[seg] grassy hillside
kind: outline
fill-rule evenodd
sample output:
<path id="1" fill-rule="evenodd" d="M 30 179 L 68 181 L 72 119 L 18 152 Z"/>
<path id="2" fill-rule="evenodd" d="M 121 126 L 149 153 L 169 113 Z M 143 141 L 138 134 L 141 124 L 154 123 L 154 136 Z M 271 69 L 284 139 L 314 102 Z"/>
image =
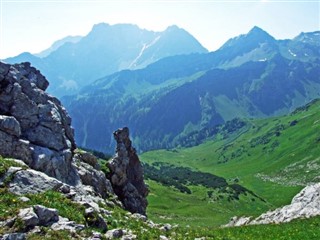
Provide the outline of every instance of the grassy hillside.
<path id="1" fill-rule="evenodd" d="M 316 217 L 309 219 L 295 220 L 290 223 L 226 228 L 221 229 L 214 227 L 201 226 L 204 219 L 192 216 L 202 214 L 204 217 L 208 215 L 207 204 L 198 205 L 189 212 L 189 218 L 190 224 L 194 225 L 198 222 L 198 227 L 192 227 L 174 226 L 171 230 L 165 231 L 150 227 L 147 223 L 133 217 L 125 211 L 116 206 L 112 207 L 100 202 L 99 206 L 112 214 L 103 217 L 108 224 L 108 229 L 113 229 L 118 228 L 131 230 L 137 237 L 137 239 L 161 239 L 165 236 L 170 239 L 185 240 L 200 238 L 221 240 L 256 239 L 294 239 L 298 240 L 303 239 L 320 239 L 320 217 Z M 0 222 L 11 218 L 17 216 L 19 209 L 28 207 L 39 204 L 52 208 L 56 208 L 61 216 L 66 217 L 78 223 L 85 223 L 84 211 L 84 207 L 71 201 L 60 193 L 54 191 L 50 191 L 43 193 L 25 195 L 31 200 L 27 202 L 22 201 L 20 197 L 8 191 L 6 184 L 0 186 Z M 41 227 L 38 232 L 28 235 L 27 239 L 33 240 L 48 239 L 88 239 L 93 233 L 100 230 L 90 227 L 83 231 L 70 232 L 66 230 L 53 231 L 48 227 Z M 198 203 L 202 200 L 195 201 L 191 198 L 189 199 L 175 190 L 167 191 L 168 189 L 162 188 L 163 192 L 159 191 L 162 186 L 158 186 L 159 188 L 156 194 L 151 193 L 150 197 L 165 196 L 169 204 L 159 203 L 158 207 L 163 209 L 174 208 L 180 210 L 175 203 L 180 203 L 187 207 Z M 0 236 L 7 233 L 23 231 L 25 227 L 21 222 L 15 221 L 11 229 L 0 225 Z M 1 178 L 10 166 L 17 166 L 17 163 L 9 159 L 5 159 L 0 156 L 0 176 Z M 202 194 L 203 189 L 200 187 L 192 187 L 192 192 Z M 237 206 L 230 206 L 232 211 L 237 212 Z M 174 215 L 171 222 L 176 222 L 177 220 Z M 155 185 L 151 185 L 151 191 L 153 192 Z M 215 218 L 212 218 L 212 224 L 215 224 Z M 182 207 L 182 212 L 185 212 Z M 102 239 L 107 239 L 103 236 Z"/>
<path id="2" fill-rule="evenodd" d="M 201 239 L 226 240 L 276 240 L 290 240 L 313 239 L 315 240 L 320 238 L 320 217 L 313 217 L 315 218 L 307 219 L 295 220 L 289 223 L 264 225 L 250 226 L 237 227 L 229 228 L 198 228 L 194 229 L 190 228 L 179 228 L 175 230 L 178 233 L 174 234 L 170 234 L 175 236 L 172 239 L 186 240 L 184 239 L 195 239 L 195 237 Z"/>
<path id="3" fill-rule="evenodd" d="M 141 157 L 142 161 L 153 166 L 169 164 L 173 167 L 188 167 L 195 171 L 213 174 L 225 178 L 229 183 L 235 182 L 250 190 L 265 201 L 256 200 L 252 201 L 250 196 L 240 195 L 240 199 L 229 202 L 225 199 L 215 199 L 214 196 L 220 196 L 213 190 L 213 197 L 208 197 L 208 191 L 212 191 L 212 189 L 202 186 L 188 186 L 191 190 L 192 194 L 182 193 L 176 188 L 164 186 L 153 181 L 149 181 L 151 192 L 149 196 L 149 206 L 148 213 L 150 218 L 160 221 L 176 222 L 188 225 L 217 225 L 226 223 L 231 216 L 238 215 L 257 215 L 270 208 L 274 208 L 288 204 L 294 195 L 300 191 L 307 183 L 319 181 L 320 158 L 320 113 L 320 101 L 316 100 L 286 116 L 278 118 L 272 118 L 257 120 L 246 120 L 246 126 L 237 131 L 228 133 L 221 128 L 212 140 L 192 148 L 153 151 L 144 153 Z"/>

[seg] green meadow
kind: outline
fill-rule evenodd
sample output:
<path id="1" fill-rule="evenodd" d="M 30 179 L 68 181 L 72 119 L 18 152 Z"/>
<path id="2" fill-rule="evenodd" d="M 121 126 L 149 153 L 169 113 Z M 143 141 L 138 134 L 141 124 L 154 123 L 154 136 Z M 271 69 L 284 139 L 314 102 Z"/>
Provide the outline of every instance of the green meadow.
<path id="1" fill-rule="evenodd" d="M 260 198 L 253 198 L 248 194 L 241 194 L 239 200 L 227 201 L 225 196 L 217 190 L 201 185 L 184 185 L 191 190 L 191 194 L 181 192 L 175 187 L 150 180 L 147 181 L 150 187 L 148 215 L 151 219 L 162 222 L 177 223 L 187 226 L 217 226 L 227 223 L 230 217 L 237 215 L 256 216 L 269 209 L 273 209 L 290 203 L 292 198 L 296 194 L 307 184 L 319 181 L 320 159 L 320 101 L 316 100 L 309 104 L 296 110 L 291 114 L 287 116 L 255 120 L 245 119 L 246 125 L 239 130 L 229 134 L 221 130 L 208 141 L 195 147 L 166 150 L 157 150 L 144 153 L 140 157 L 143 162 L 153 167 L 168 166 L 173 168 L 184 167 L 196 172 L 209 173 L 224 178 L 229 183 L 237 182 Z M 209 191 L 213 192 L 213 196 L 208 195 Z"/>

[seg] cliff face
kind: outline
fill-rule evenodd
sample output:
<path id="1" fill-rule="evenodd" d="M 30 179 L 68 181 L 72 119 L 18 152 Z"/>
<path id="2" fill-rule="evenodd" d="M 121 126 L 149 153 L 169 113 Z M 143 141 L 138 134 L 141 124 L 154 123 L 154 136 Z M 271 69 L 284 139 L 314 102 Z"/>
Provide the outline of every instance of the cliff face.
<path id="1" fill-rule="evenodd" d="M 78 183 L 79 179 L 75 170 L 71 163 L 74 149 L 75 149 L 74 132 L 71 126 L 71 119 L 59 100 L 45 93 L 45 91 L 49 84 L 45 77 L 37 70 L 26 63 L 11 65 L 0 63 L 0 155 L 20 159 L 26 163 L 32 168 L 43 172 L 50 176 L 67 183 L 74 185 Z"/>
<path id="2" fill-rule="evenodd" d="M 126 209 L 133 213 L 137 213 L 145 215 L 146 213 L 147 202 L 146 197 L 148 193 L 148 189 L 143 180 L 143 172 L 141 164 L 135 150 L 132 146 L 129 137 L 129 129 L 125 127 L 114 132 L 114 137 L 117 143 L 116 152 L 115 156 L 109 163 L 109 168 L 111 172 L 111 178 L 110 176 L 111 183 L 115 192 L 124 205 Z"/>

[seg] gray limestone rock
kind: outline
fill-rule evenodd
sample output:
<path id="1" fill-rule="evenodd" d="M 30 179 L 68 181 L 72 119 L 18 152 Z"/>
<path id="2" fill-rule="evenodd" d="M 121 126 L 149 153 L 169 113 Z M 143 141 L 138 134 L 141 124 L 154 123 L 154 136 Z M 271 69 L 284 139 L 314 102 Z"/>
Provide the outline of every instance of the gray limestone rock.
<path id="1" fill-rule="evenodd" d="M 107 233 L 105 235 L 106 239 L 118 239 L 122 237 L 124 233 L 122 229 L 114 229 L 107 231 Z"/>
<path id="2" fill-rule="evenodd" d="M 70 221 L 69 219 L 59 216 L 59 220 L 51 225 L 51 229 L 58 231 L 59 230 L 67 230 L 71 232 L 74 232 L 83 230 L 85 227 L 84 225 L 75 223 L 74 221 Z"/>
<path id="3" fill-rule="evenodd" d="M 10 228 L 13 227 L 14 224 L 17 218 L 15 217 L 11 218 L 10 218 L 2 222 L 0 222 L 0 228 L 5 226 L 6 227 Z"/>
<path id="4" fill-rule="evenodd" d="M 148 189 L 144 182 L 142 166 L 134 148 L 132 147 L 131 142 L 129 138 L 129 129 L 125 127 L 114 132 L 114 137 L 117 143 L 116 153 L 112 160 L 108 164 L 111 174 L 111 183 L 116 194 L 126 209 L 133 213 L 139 213 L 145 215 L 146 213 L 147 202 L 146 197 L 148 193 Z"/>
<path id="5" fill-rule="evenodd" d="M 90 240 L 98 240 L 102 239 L 102 234 L 98 232 L 93 232 L 91 238 L 87 239 Z"/>
<path id="6" fill-rule="evenodd" d="M 161 228 L 160 226 L 160 230 L 166 232 L 171 230 L 172 228 L 173 227 L 169 224 L 164 224 Z"/>
<path id="7" fill-rule="evenodd" d="M 35 205 L 33 208 L 35 213 L 37 214 L 39 221 L 39 225 L 42 226 L 48 226 L 55 222 L 57 222 L 59 219 L 58 211 L 56 209 L 48 208 L 45 207 L 41 205 Z"/>
<path id="8" fill-rule="evenodd" d="M 111 194 L 113 194 L 113 190 L 110 181 L 108 180 L 103 172 L 98 170 L 92 166 L 82 161 L 82 155 L 80 155 L 76 154 L 75 159 L 77 159 L 76 162 L 76 167 L 78 171 L 78 173 L 83 184 L 86 185 L 92 186 L 96 193 L 97 193 L 103 198 L 105 198 Z"/>
<path id="9" fill-rule="evenodd" d="M 9 190 L 14 193 L 17 194 L 37 193 L 42 192 L 49 190 L 55 190 L 62 186 L 62 182 L 61 182 L 54 178 L 50 177 L 43 173 L 30 169 L 26 169 L 28 170 L 23 170 L 17 171 L 15 172 L 13 177 L 8 186 Z M 11 167 L 9 170 L 10 171 Z"/>
<path id="10" fill-rule="evenodd" d="M 301 218 L 307 218 L 320 215 L 320 183 L 315 183 L 317 184 L 310 185 L 306 187 L 297 194 L 292 200 L 291 204 L 288 205 L 263 214 L 253 220 L 249 217 L 233 217 L 229 223 L 224 227 L 247 225 L 265 224 L 276 223 L 290 222 L 294 219 Z"/>
<path id="11" fill-rule="evenodd" d="M 135 213 L 131 215 L 132 218 L 140 220 L 144 222 L 146 222 L 148 220 L 146 216 L 138 213 Z"/>
<path id="12" fill-rule="evenodd" d="M 75 167 L 72 164 L 72 153 L 69 149 L 59 152 L 44 147 L 34 146 L 33 148 L 34 150 L 32 155 L 33 159 L 32 163 L 28 164 L 33 168 L 37 170 L 42 171 L 48 175 L 56 178 L 71 185 L 76 185 L 80 183 L 80 179 Z"/>
<path id="13" fill-rule="evenodd" d="M 19 122 L 13 117 L 9 116 L 6 116 L 0 115 L 0 130 L 4 131 L 5 132 L 14 136 L 18 137 L 21 135 L 21 131 Z"/>
<path id="14" fill-rule="evenodd" d="M 320 215 L 320 182 L 306 187 L 297 194 L 293 199 L 290 205 L 285 206 L 263 214 L 257 218 L 250 222 L 250 224 L 266 224 L 275 223 L 288 222 L 294 219 L 299 218 L 307 218 L 315 216 Z"/>
<path id="15" fill-rule="evenodd" d="M 162 235 L 160 235 L 159 238 L 161 240 L 169 240 L 166 236 Z"/>
<path id="16" fill-rule="evenodd" d="M 21 208 L 18 214 L 18 218 L 21 219 L 24 225 L 27 229 L 29 228 L 33 228 L 33 227 L 38 225 L 39 223 L 39 219 L 35 212 L 34 211 L 32 207 L 28 208 L 22 209 Z"/>
<path id="17" fill-rule="evenodd" d="M 121 238 L 121 240 L 132 240 L 137 239 L 137 235 L 133 234 L 131 230 L 123 230 L 123 234 L 124 234 Z"/>
<path id="18" fill-rule="evenodd" d="M 64 108 L 61 105 L 60 101 L 44 92 L 48 86 L 48 82 L 40 72 L 26 63 L 11 65 L 0 62 L 0 155 L 7 157 L 12 157 L 23 160 L 32 168 L 41 171 L 66 183 L 75 185 L 79 183 L 79 178 L 72 164 L 73 151 L 76 147 L 74 139 L 74 131 L 71 126 L 71 119 Z"/>
<path id="19" fill-rule="evenodd" d="M 71 191 L 71 189 L 69 185 L 65 184 L 59 188 L 59 191 L 63 193 L 64 194 L 69 194 Z"/>
<path id="20" fill-rule="evenodd" d="M 19 75 L 15 77 L 20 80 L 24 77 L 30 80 L 30 82 L 35 84 L 37 88 L 43 90 L 44 92 L 49 85 L 49 83 L 44 76 L 41 75 L 40 72 L 33 67 L 32 68 L 29 62 L 25 62 L 20 64 L 15 64 L 16 69 L 18 70 L 19 74 Z"/>
<path id="21" fill-rule="evenodd" d="M 24 161 L 27 161 L 31 159 L 32 151 L 31 147 L 28 141 L 23 140 L 18 138 L 17 137 L 10 134 L 1 130 L 0 131 L 0 155 L 5 156 L 7 156 L 12 158 L 16 158 L 20 159 Z"/>
<path id="22" fill-rule="evenodd" d="M 19 200 L 23 202 L 29 202 L 30 200 L 30 199 L 24 196 L 20 197 L 19 196 Z"/>

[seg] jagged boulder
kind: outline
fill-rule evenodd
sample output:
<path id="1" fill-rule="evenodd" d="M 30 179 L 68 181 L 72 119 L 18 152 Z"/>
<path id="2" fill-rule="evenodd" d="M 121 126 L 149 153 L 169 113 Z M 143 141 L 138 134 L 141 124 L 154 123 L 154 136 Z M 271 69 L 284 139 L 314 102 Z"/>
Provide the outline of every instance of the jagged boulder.
<path id="1" fill-rule="evenodd" d="M 76 146 L 74 139 L 74 132 L 71 126 L 71 119 L 59 101 L 55 98 L 45 93 L 49 83 L 43 75 L 28 63 L 24 63 L 11 65 L 0 62 L 0 155 L 17 158 L 22 160 L 32 168 L 43 172 L 62 181 L 75 185 L 79 182 L 79 178 L 72 164 L 72 153 Z"/>
<path id="2" fill-rule="evenodd" d="M 42 226 L 46 226 L 50 225 L 55 222 L 59 221 L 59 215 L 57 210 L 52 208 L 47 208 L 41 205 L 35 205 L 33 208 L 39 219 L 39 225 Z"/>
<path id="3" fill-rule="evenodd" d="M 143 175 L 143 170 L 139 159 L 136 153 L 136 151 L 132 146 L 131 141 L 129 138 L 129 130 L 126 126 L 125 128 L 119 129 L 113 133 L 116 141 L 117 142 L 116 153 L 112 160 L 109 162 L 108 166 L 110 170 L 110 177 L 111 183 L 116 194 L 126 209 L 133 213 L 139 213 L 145 215 L 146 213 L 147 202 L 146 197 L 148 193 L 148 189 L 144 182 Z"/>
<path id="4" fill-rule="evenodd" d="M 20 209 L 20 210 L 18 214 L 18 218 L 23 222 L 23 226 L 26 228 L 32 228 L 37 225 L 39 224 L 39 219 L 34 210 L 32 207 L 28 207 L 30 208 Z"/>
<path id="5" fill-rule="evenodd" d="M 291 204 L 285 206 L 265 213 L 254 219 L 250 217 L 233 217 L 226 227 L 234 226 L 249 225 L 263 224 L 278 223 L 289 222 L 294 219 L 301 218 L 308 218 L 320 215 L 320 183 L 315 183 L 317 184 L 310 185 L 301 190 L 292 200 Z"/>
<path id="6" fill-rule="evenodd" d="M 41 172 L 30 169 L 22 170 L 24 169 L 18 168 L 10 167 L 3 180 L 10 176 L 11 180 L 8 184 L 8 189 L 12 192 L 16 194 L 24 194 L 31 193 L 33 194 L 47 191 L 48 190 L 58 190 L 63 184 L 55 178 L 50 177 L 45 174 Z M 1 183 L 1 178 L 0 181 Z"/>

